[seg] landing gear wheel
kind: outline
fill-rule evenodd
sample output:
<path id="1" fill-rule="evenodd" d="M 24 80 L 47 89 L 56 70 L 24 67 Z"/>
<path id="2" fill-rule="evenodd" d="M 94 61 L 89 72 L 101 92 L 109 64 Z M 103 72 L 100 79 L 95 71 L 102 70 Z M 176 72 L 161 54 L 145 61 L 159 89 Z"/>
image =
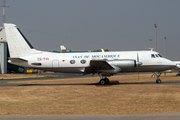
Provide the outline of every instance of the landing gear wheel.
<path id="1" fill-rule="evenodd" d="M 160 81 L 162 80 L 158 79 L 157 78 L 156 83 L 160 84 L 162 82 Z"/>
<path id="2" fill-rule="evenodd" d="M 180 76 L 180 74 L 175 75 L 178 76 Z"/>
<path id="3" fill-rule="evenodd" d="M 108 84 L 109 83 L 109 79 L 107 78 L 103 79 L 105 80 L 105 84 Z"/>
<path id="4" fill-rule="evenodd" d="M 100 85 L 105 85 L 106 83 L 107 82 L 103 79 L 102 79 L 99 81 Z"/>

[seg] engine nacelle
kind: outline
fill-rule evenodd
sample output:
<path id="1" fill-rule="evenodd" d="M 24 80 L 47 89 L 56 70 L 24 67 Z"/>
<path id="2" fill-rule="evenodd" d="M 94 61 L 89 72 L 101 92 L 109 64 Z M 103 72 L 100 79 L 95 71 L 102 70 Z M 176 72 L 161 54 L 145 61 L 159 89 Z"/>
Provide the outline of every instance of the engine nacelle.
<path id="1" fill-rule="evenodd" d="M 132 68 L 136 67 L 136 61 L 134 60 L 129 59 L 126 59 L 122 60 L 117 60 L 107 61 L 110 65 L 119 67 L 123 69 L 124 68 Z"/>
<path id="2" fill-rule="evenodd" d="M 136 60 L 126 59 L 122 59 L 124 60 L 117 59 L 119 60 L 112 60 L 106 61 L 115 69 L 109 70 L 99 70 L 99 72 L 103 73 L 112 74 L 116 74 L 120 72 L 123 68 L 135 68 L 136 66 Z"/>

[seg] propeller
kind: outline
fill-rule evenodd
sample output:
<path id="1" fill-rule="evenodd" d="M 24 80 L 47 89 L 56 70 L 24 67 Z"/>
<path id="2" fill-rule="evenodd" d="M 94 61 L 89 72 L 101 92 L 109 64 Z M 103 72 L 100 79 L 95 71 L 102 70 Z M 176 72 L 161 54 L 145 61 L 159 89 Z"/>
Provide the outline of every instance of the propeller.
<path id="1" fill-rule="evenodd" d="M 137 50 L 137 62 L 136 63 L 138 71 L 138 80 L 139 78 L 139 66 L 142 65 L 142 62 L 139 61 L 139 55 Z"/>

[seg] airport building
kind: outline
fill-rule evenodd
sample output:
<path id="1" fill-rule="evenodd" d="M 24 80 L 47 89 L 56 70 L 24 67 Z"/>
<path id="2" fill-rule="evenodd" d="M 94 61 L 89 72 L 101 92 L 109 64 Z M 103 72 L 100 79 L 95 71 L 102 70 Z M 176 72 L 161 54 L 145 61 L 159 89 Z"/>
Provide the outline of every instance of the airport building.
<path id="1" fill-rule="evenodd" d="M 1 70 L 0 68 L 0 74 L 6 74 L 7 72 L 7 57 L 8 51 L 7 53 L 8 50 L 6 41 L 5 30 L 2 28 L 0 28 L 0 66 Z"/>

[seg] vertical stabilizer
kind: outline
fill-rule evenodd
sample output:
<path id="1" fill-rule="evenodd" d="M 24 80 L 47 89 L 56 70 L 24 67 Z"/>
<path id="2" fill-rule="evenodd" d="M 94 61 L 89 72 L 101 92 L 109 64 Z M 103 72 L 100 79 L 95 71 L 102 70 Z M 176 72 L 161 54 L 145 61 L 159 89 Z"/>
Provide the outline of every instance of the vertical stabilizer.
<path id="1" fill-rule="evenodd" d="M 6 38 L 7 39 L 8 47 L 11 59 L 12 58 L 17 58 L 31 54 L 30 53 L 31 49 L 33 49 L 33 47 L 25 37 L 22 33 L 16 26 L 16 25 L 8 23 L 4 23 Z"/>

